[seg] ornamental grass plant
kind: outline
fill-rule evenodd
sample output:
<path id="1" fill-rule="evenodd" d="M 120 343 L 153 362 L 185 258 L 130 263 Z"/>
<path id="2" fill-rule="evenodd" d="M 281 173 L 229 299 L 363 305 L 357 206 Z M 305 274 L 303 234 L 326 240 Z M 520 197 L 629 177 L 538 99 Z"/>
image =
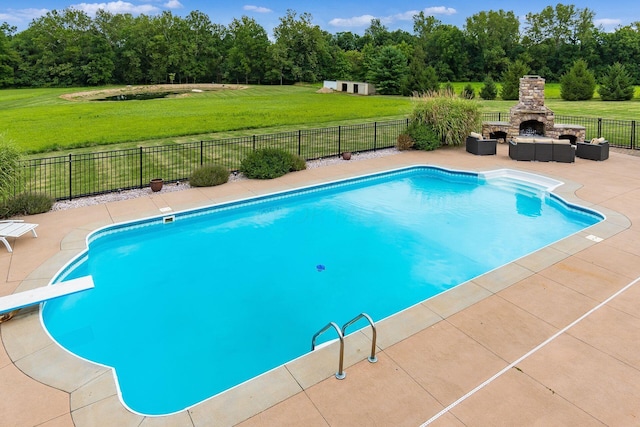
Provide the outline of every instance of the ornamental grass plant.
<path id="1" fill-rule="evenodd" d="M 429 127 L 439 138 L 442 145 L 462 145 L 469 134 L 481 126 L 481 115 L 479 103 L 474 100 L 459 97 L 449 92 L 431 92 L 413 98 L 414 102 L 414 108 L 410 118 L 412 122 Z"/>

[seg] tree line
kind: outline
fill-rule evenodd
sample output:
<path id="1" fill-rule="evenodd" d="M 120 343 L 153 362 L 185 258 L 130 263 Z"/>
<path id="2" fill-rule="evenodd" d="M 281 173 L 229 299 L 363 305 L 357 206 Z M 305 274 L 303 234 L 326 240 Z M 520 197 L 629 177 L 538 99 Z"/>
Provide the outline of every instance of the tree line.
<path id="1" fill-rule="evenodd" d="M 625 66 L 634 84 L 640 84 L 640 22 L 619 27 L 611 33 L 594 24 L 595 12 L 572 5 L 558 4 L 527 14 L 523 26 L 513 11 L 483 11 L 467 18 L 462 29 L 442 22 L 421 12 L 413 17 L 413 31 L 390 30 L 377 19 L 373 19 L 363 35 L 347 32 L 329 33 L 313 23 L 312 15 L 289 10 L 279 21 L 270 38 L 265 29 L 252 18 L 243 16 L 226 25 L 213 23 L 206 14 L 194 10 L 183 18 L 168 12 L 153 16 L 110 13 L 101 9 L 94 17 L 75 9 L 54 10 L 32 21 L 27 29 L 19 32 L 5 22 L 0 27 L 0 87 L 92 86 L 110 84 L 205 83 L 285 84 L 338 79 L 373 82 L 380 93 L 403 93 L 422 92 L 437 86 L 438 82 L 498 80 L 515 63 L 524 64 L 530 73 L 541 75 L 549 81 L 559 81 L 577 60 L 584 60 L 596 77 L 604 76 L 608 67 L 615 63 Z"/>

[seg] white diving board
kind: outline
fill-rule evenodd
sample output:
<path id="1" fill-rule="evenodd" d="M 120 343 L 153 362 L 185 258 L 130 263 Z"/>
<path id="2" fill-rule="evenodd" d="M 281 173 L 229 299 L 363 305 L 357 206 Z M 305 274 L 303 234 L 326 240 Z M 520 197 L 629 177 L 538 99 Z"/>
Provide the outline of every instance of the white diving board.
<path id="1" fill-rule="evenodd" d="M 79 278 L 27 291 L 21 292 L 3 297 L 0 297 L 0 314 L 6 312 L 12 311 L 38 304 L 45 301 L 55 298 L 94 288 L 92 276 L 85 276 Z"/>

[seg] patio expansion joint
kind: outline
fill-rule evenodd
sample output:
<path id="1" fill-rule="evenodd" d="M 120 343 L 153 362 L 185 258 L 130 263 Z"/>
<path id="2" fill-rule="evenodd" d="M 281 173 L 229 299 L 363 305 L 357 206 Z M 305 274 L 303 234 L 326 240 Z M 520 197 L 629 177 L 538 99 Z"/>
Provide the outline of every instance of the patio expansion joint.
<path id="1" fill-rule="evenodd" d="M 640 277 L 638 277 L 611 295 L 603 301 L 582 315 L 572 322 L 556 332 L 550 337 L 514 361 L 510 363 L 504 368 L 485 381 L 483 382 L 435 415 L 425 422 L 419 427 L 424 427 L 439 419 L 439 418 L 476 393 L 488 385 L 508 371 L 553 341 L 560 336 L 566 333 L 574 326 L 604 306 L 640 281 Z"/>

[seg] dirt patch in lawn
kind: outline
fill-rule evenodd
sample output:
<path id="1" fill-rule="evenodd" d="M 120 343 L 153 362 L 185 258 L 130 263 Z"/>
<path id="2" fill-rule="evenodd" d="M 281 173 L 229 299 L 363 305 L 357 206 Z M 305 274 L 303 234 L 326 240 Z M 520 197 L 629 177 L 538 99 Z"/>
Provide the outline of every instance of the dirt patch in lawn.
<path id="1" fill-rule="evenodd" d="M 121 95 L 126 95 L 162 93 L 171 93 L 171 96 L 180 97 L 190 96 L 192 94 L 210 91 L 229 90 L 242 90 L 247 88 L 247 86 L 227 84 L 163 84 L 159 85 L 141 85 L 86 91 L 77 92 L 61 95 L 60 98 L 71 101 L 91 101 Z"/>

